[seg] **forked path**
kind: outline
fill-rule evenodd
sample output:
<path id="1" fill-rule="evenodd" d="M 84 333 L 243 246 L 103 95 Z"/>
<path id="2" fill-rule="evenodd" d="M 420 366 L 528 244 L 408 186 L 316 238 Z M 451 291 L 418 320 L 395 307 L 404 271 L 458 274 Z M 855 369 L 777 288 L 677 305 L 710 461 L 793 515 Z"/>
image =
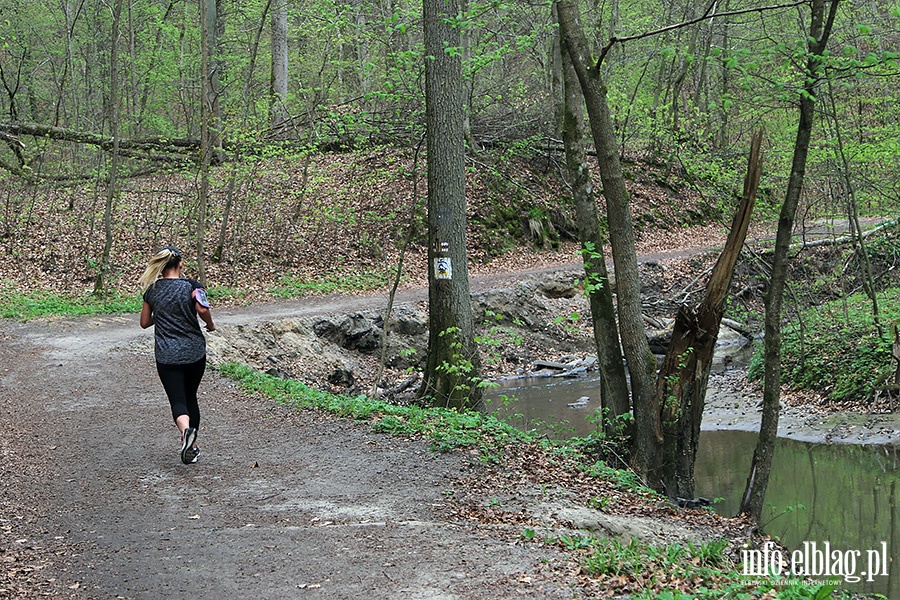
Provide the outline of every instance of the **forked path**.
<path id="1" fill-rule="evenodd" d="M 367 426 L 310 412 L 296 412 L 266 399 L 246 396 L 231 382 L 209 371 L 201 388 L 201 455 L 198 465 L 182 465 L 178 459 L 177 438 L 150 351 L 150 332 L 139 329 L 136 315 L 27 323 L 0 322 L 0 476 L 0 597 L 192 599 L 297 598 L 466 598 L 573 597 L 547 567 L 560 557 L 540 544 L 518 544 L 513 533 L 450 520 L 445 502 L 469 459 L 460 453 L 443 455 L 430 452 L 424 443 L 372 433 Z M 251 315 L 224 311 L 218 320 L 225 330 Z"/>

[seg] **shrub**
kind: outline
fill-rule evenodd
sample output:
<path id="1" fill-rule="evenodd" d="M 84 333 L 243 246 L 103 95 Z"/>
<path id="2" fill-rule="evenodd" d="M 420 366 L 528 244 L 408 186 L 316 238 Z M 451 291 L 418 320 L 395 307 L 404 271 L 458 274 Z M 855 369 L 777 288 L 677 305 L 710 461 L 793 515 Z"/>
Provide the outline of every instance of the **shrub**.
<path id="1" fill-rule="evenodd" d="M 798 319 L 787 324 L 782 333 L 782 382 L 792 388 L 813 390 L 824 394 L 832 401 L 861 400 L 869 397 L 892 373 L 891 344 L 890 332 L 894 323 L 900 322 L 900 302 L 897 289 L 888 289 L 878 297 L 880 318 L 884 333 L 880 336 L 875 325 L 871 301 L 865 294 L 860 293 L 807 310 Z M 759 380 L 763 375 L 763 346 L 759 343 L 748 370 L 748 378 Z"/>

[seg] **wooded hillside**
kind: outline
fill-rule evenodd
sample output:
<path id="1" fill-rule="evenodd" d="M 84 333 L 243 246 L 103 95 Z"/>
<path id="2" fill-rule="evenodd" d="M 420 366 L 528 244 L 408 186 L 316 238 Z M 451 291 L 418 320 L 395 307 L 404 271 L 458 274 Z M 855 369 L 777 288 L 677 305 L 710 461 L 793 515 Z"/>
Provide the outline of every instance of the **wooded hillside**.
<path id="1" fill-rule="evenodd" d="M 146 253 L 165 242 L 200 251 L 213 285 L 241 288 L 248 272 L 273 287 L 282 276 L 307 281 L 354 275 L 384 279 L 384 267 L 395 259 L 409 223 L 423 224 L 424 174 L 424 63 L 421 5 L 414 2 L 175 1 L 65 3 L 51 9 L 36 1 L 0 0 L 0 198 L 0 242 L 14 260 L 0 268 L 3 281 L 81 292 L 95 288 L 101 272 L 108 280 L 104 288 L 128 293 Z M 593 33 L 634 198 L 638 227 L 726 222 L 740 194 L 744 153 L 751 128 L 764 125 L 766 162 L 761 186 L 762 218 L 772 217 L 785 187 L 798 98 L 804 93 L 797 64 L 804 58 L 807 25 L 803 2 L 769 5 L 740 2 L 703 6 L 677 0 L 645 3 L 584 3 L 582 20 Z M 476 264 L 498 257 L 514 243 L 547 248 L 570 235 L 572 215 L 561 155 L 559 48 L 552 5 L 469 1 L 456 23 L 463 33 L 461 46 L 466 82 L 471 257 Z M 890 213 L 900 197 L 896 176 L 900 128 L 894 82 L 900 11 L 892 2 L 874 0 L 841 6 L 832 36 L 827 85 L 822 87 L 802 209 L 807 214 L 847 212 L 848 202 Z M 413 252 L 423 252 L 421 236 L 414 236 Z"/>

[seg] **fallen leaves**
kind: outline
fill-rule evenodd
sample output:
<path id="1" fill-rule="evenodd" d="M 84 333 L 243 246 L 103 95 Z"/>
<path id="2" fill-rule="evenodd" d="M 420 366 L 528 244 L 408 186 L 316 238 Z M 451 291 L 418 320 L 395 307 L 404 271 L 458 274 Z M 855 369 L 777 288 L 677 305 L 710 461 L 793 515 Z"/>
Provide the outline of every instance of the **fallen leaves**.
<path id="1" fill-rule="evenodd" d="M 612 499 L 603 503 L 602 511 L 607 514 L 632 515 L 668 524 L 677 521 L 707 538 L 722 537 L 737 541 L 745 540 L 750 529 L 748 521 L 742 518 L 728 519 L 705 510 L 682 510 L 654 496 L 621 491 L 610 481 L 585 475 L 573 462 L 551 454 L 536 444 L 520 445 L 504 447 L 497 464 L 471 463 L 467 474 L 459 478 L 452 494 L 448 494 L 448 519 L 478 526 L 498 527 L 495 531 L 500 535 L 508 535 L 518 543 L 541 543 L 539 536 L 530 542 L 522 538 L 523 529 L 541 528 L 545 531 L 566 531 L 567 523 L 548 524 L 548 513 L 539 518 L 535 513 L 535 508 L 558 500 L 583 506 L 591 506 L 591 500 L 599 497 Z M 565 580 L 578 582 L 589 598 L 610 598 L 646 590 L 675 589 L 689 593 L 701 586 L 714 587 L 717 581 L 698 577 L 680 577 L 663 569 L 647 572 L 593 575 L 582 569 L 581 560 L 594 550 L 590 548 L 581 548 L 564 554 L 566 564 L 557 567 L 557 576 Z M 696 567 L 702 566 L 700 559 L 686 558 L 686 562 Z M 680 539 L 672 537 L 668 543 L 685 543 Z M 528 583 L 529 574 L 523 574 L 521 583 Z M 663 536 L 668 529 L 661 526 L 658 531 Z"/>

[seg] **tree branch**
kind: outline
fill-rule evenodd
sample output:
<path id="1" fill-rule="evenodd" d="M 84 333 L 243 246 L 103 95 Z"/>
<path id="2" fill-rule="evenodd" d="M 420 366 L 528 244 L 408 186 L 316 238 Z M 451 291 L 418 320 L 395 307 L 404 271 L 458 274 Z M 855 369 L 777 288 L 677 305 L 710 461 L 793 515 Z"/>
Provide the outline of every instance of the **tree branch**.
<path id="1" fill-rule="evenodd" d="M 700 22 L 716 17 L 726 17 L 758 12 L 777 10 L 794 7 L 807 4 L 809 0 L 799 0 L 786 4 L 756 7 L 731 11 L 720 13 L 710 14 L 714 3 L 709 6 L 702 16 L 682 22 L 667 26 L 653 31 L 622 37 L 613 36 L 604 47 L 601 51 L 595 68 L 599 68 L 604 59 L 607 54 L 616 43 L 622 43 L 646 38 L 693 25 Z"/>

